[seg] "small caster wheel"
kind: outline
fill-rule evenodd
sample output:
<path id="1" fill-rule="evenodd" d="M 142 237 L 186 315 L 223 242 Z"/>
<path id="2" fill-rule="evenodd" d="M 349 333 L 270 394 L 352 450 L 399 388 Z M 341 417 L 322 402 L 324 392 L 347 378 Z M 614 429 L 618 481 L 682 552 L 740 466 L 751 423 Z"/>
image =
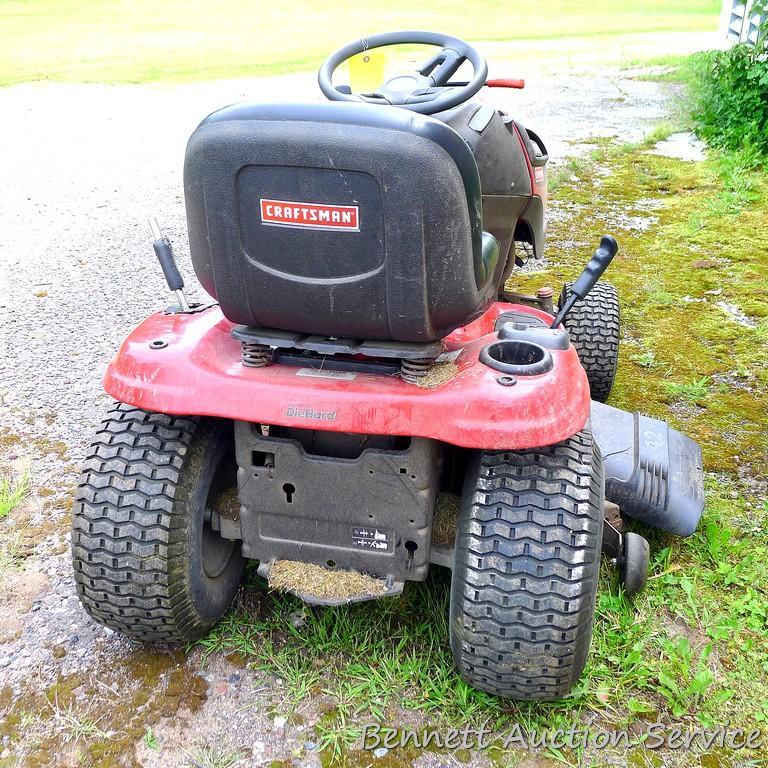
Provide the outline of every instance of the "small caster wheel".
<path id="1" fill-rule="evenodd" d="M 650 550 L 648 541 L 637 533 L 629 532 L 623 535 L 623 555 L 620 570 L 620 577 L 623 588 L 626 595 L 633 595 L 640 591 L 644 586 L 647 580 L 650 556 Z"/>

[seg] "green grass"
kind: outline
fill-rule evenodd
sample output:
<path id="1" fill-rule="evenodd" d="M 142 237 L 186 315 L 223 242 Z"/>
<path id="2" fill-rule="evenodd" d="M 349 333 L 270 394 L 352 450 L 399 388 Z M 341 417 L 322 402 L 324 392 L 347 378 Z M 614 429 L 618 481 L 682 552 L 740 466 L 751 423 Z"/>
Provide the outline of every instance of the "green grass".
<path id="1" fill-rule="evenodd" d="M 87 714 L 77 714 L 73 706 L 60 707 L 57 699 L 50 706 L 53 713 L 53 718 L 56 730 L 60 733 L 64 740 L 78 743 L 85 740 L 94 739 L 106 739 L 111 735 L 98 726 L 102 718 L 94 718 Z"/>
<path id="2" fill-rule="evenodd" d="M 672 382 L 665 382 L 664 385 L 666 392 L 673 401 L 680 401 L 689 405 L 695 405 L 699 403 L 709 394 L 710 388 L 711 377 L 704 376 L 686 383 Z"/>
<path id="3" fill-rule="evenodd" d="M 651 71 L 633 74 L 633 79 L 660 82 L 673 82 L 687 85 L 691 83 L 695 76 L 691 56 L 687 53 L 677 53 L 657 56 L 653 55 L 635 58 L 627 58 L 622 65 L 625 70 L 632 70 L 638 68 L 650 69 Z"/>
<path id="4" fill-rule="evenodd" d="M 188 754 L 185 768 L 232 768 L 244 762 L 243 754 L 236 752 L 230 752 L 218 746 L 206 746 L 195 749 Z"/>
<path id="5" fill-rule="evenodd" d="M 570 181 L 578 180 L 590 171 L 592 166 L 584 158 L 570 157 L 563 164 L 550 172 L 548 182 L 549 193 L 554 194 L 565 184 Z M 600 149 L 593 151 L 592 156 L 599 155 Z"/>
<path id="6" fill-rule="evenodd" d="M 24 500 L 28 494 L 30 489 L 29 477 L 25 474 L 19 478 L 10 476 L 0 476 L 0 520 L 6 517 L 19 504 Z"/>
<path id="7" fill-rule="evenodd" d="M 596 38 L 590 48 L 598 50 L 617 46 L 617 39 L 671 32 L 689 33 L 716 30 L 720 3 L 716 0 L 649 0 L 639 3 L 626 0 L 597 0 L 586 5 L 578 0 L 548 0 L 538 3 L 506 3 L 499 0 L 480 0 L 471 4 L 457 0 L 427 5 L 398 0 L 374 5 L 344 0 L 333 4 L 312 0 L 288 5 L 227 0 L 211 2 L 99 0 L 1 0 L 0 5 L 0 85 L 39 80 L 102 82 L 178 81 L 274 74 L 315 69 L 331 50 L 362 35 L 397 29 L 434 29 L 477 41 L 513 42 L 565 38 Z M 630 49 L 646 57 L 649 39 Z"/>
<path id="8" fill-rule="evenodd" d="M 154 733 L 152 728 L 148 726 L 144 735 L 143 740 L 144 745 L 149 749 L 156 751 L 160 751 L 160 745 L 156 736 Z"/>
<path id="9" fill-rule="evenodd" d="M 11 512 L 28 496 L 31 488 L 29 474 L 25 472 L 20 475 L 0 474 L 0 588 L 2 588 L 2 578 L 7 571 L 17 565 L 20 546 L 21 535 L 19 530 L 14 526 L 6 521 Z"/>
<path id="10" fill-rule="evenodd" d="M 254 592 L 201 642 L 208 652 L 240 653 L 255 668 L 280 679 L 276 710 L 297 717 L 315 701 L 326 702 L 313 739 L 324 748 L 323 760 L 366 766 L 372 758 L 358 751 L 360 726 L 371 720 L 395 727 L 417 714 L 422 722 L 444 727 L 487 722 L 495 733 L 507 733 L 515 723 L 526 729 L 584 727 L 619 729 L 661 720 L 691 727 L 722 725 L 768 728 L 768 709 L 763 692 L 768 688 L 768 503 L 762 482 L 768 457 L 768 302 L 764 279 L 768 266 L 762 223 L 768 216 L 768 178 L 742 168 L 735 182 L 729 165 L 717 159 L 697 165 L 649 154 L 647 144 L 624 148 L 605 145 L 590 158 L 569 164 L 552 201 L 560 209 L 549 230 L 548 252 L 553 264 L 543 273 L 515 277 L 516 289 L 530 291 L 545 283 L 557 287 L 578 272 L 605 231 L 614 231 L 622 247 L 608 275 L 622 294 L 624 336 L 613 404 L 664 418 L 703 445 L 707 475 L 707 507 L 701 525 L 691 538 L 682 540 L 636 526 L 652 543 L 651 575 L 646 589 L 631 600 L 624 596 L 607 562 L 603 567 L 592 648 L 585 673 L 567 700 L 535 706 L 500 700 L 468 687 L 455 674 L 447 641 L 448 574 L 436 567 L 425 584 L 408 584 L 403 597 L 345 608 L 310 610 L 292 597 Z M 641 214 L 648 199 L 659 201 L 654 225 L 645 231 L 625 230 L 610 223 L 616 213 Z M 615 764 L 650 765 L 662 756 L 636 746 L 611 754 Z M 745 329 L 716 307 L 721 299 L 737 305 L 758 324 Z M 720 751 L 706 765 L 728 766 L 757 757 L 754 753 L 736 755 Z M 584 754 L 566 750 L 548 757 L 575 766 Z M 491 751 L 495 764 L 513 764 L 525 755 Z M 701 260 L 721 264 L 719 268 L 697 268 Z M 295 612 L 301 610 L 304 624 L 294 628 Z M 611 752 L 591 756 L 601 766 Z M 404 764 L 415 755 L 397 750 Z M 748 187 L 749 196 L 733 192 Z"/>

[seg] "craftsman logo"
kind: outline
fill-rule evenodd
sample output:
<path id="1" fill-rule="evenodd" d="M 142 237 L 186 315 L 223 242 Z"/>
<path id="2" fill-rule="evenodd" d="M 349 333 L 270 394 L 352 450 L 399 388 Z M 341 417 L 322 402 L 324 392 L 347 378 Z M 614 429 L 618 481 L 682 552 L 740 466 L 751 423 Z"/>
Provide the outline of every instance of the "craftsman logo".
<path id="1" fill-rule="evenodd" d="M 336 419 L 336 411 L 322 411 L 311 407 L 291 406 L 286 407 L 285 414 L 288 417 L 306 419 L 325 421 L 332 421 Z"/>
<path id="2" fill-rule="evenodd" d="M 260 199 L 261 222 L 265 225 L 293 227 L 298 228 L 359 232 L 358 206 L 328 205 L 315 203 L 295 202 L 267 199 Z"/>

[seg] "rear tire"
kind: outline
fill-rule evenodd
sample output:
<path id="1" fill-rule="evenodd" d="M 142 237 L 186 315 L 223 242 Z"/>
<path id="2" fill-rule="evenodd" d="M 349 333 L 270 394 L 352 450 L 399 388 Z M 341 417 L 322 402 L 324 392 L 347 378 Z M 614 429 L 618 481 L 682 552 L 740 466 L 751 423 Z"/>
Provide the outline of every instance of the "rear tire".
<path id="1" fill-rule="evenodd" d="M 204 635 L 227 610 L 239 586 L 244 563 L 239 543 L 222 539 L 206 521 L 206 508 L 214 497 L 235 482 L 234 442 L 230 422 L 190 417 L 173 417 L 119 404 L 110 411 L 91 446 L 75 498 L 72 527 L 72 552 L 77 592 L 85 609 L 97 622 L 140 641 L 185 643 Z"/>
<path id="2" fill-rule="evenodd" d="M 456 540 L 450 610 L 451 647 L 458 671 L 468 684 L 493 694 L 520 700 L 552 700 L 566 696 L 583 671 L 591 638 L 600 561 L 604 495 L 604 476 L 599 449 L 586 429 L 557 446 L 517 452 L 481 452 L 468 467 Z"/>
<path id="3" fill-rule="evenodd" d="M 602 402 L 606 401 L 612 389 L 617 371 L 620 334 L 620 309 L 617 289 L 609 283 L 598 282 L 584 299 L 576 303 L 563 322 L 587 375 L 592 399 Z M 561 308 L 570 294 L 571 283 L 566 283 L 559 298 Z"/>

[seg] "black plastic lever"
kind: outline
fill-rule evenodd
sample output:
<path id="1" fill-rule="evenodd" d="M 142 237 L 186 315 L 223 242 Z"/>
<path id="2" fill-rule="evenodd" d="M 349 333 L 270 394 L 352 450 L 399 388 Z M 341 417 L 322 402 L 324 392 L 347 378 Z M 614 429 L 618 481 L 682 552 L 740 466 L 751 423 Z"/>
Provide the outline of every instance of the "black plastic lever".
<path id="1" fill-rule="evenodd" d="M 610 235 L 604 235 L 601 240 L 600 246 L 596 251 L 577 280 L 571 285 L 569 297 L 560 309 L 550 328 L 559 327 L 576 302 L 585 298 L 606 270 L 617 253 L 619 248 L 617 241 Z"/>
<path id="2" fill-rule="evenodd" d="M 190 309 L 183 292 L 184 281 L 175 263 L 173 251 L 170 241 L 163 234 L 155 218 L 150 218 L 149 222 L 153 237 L 153 248 L 160 265 L 169 288 L 176 296 L 181 310 L 186 312 Z"/>

